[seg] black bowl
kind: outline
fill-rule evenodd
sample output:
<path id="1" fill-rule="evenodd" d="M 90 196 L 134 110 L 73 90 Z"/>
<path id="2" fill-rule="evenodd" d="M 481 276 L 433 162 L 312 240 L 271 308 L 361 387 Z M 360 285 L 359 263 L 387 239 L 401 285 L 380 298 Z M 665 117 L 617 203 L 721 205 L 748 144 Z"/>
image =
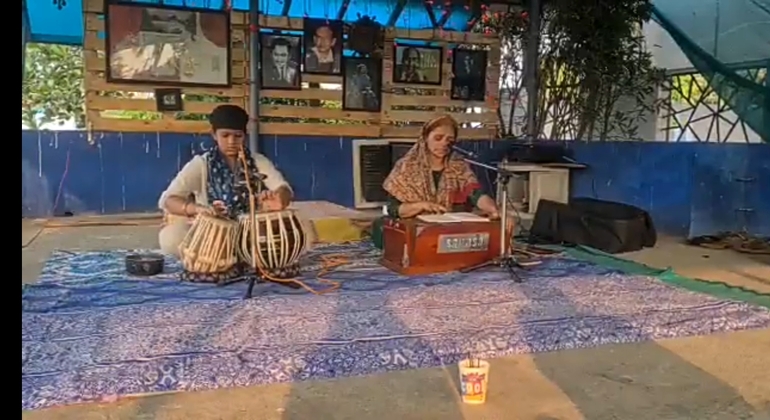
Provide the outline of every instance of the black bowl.
<path id="1" fill-rule="evenodd" d="M 159 274 L 163 272 L 164 260 L 164 256 L 156 253 L 147 253 L 145 254 L 130 254 L 125 257 L 125 262 L 126 270 L 130 275 L 139 276 L 151 276 Z"/>

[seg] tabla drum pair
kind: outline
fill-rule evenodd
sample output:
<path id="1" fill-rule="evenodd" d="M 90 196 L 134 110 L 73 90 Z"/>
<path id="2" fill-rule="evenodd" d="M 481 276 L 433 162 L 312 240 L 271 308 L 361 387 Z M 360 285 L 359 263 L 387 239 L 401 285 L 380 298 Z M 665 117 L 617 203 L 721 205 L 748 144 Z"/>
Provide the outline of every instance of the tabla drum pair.
<path id="1" fill-rule="evenodd" d="M 299 220 L 291 209 L 283 211 L 256 213 L 253 224 L 249 215 L 242 215 L 237 222 L 231 220 L 202 214 L 197 216 L 180 246 L 180 254 L 185 271 L 190 275 L 198 274 L 213 277 L 215 282 L 222 273 L 231 273 L 243 262 L 254 268 L 254 255 L 256 263 L 263 273 L 273 278 L 284 279 L 299 276 L 299 260 L 307 247 L 307 239 Z"/>

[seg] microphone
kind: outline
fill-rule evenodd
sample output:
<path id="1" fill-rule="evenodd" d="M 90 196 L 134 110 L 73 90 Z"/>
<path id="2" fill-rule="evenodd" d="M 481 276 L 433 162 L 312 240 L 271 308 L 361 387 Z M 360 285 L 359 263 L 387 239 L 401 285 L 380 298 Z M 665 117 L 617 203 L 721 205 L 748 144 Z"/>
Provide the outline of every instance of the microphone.
<path id="1" fill-rule="evenodd" d="M 451 145 L 450 147 L 452 151 L 456 152 L 460 154 L 470 158 L 477 159 L 480 157 L 474 152 L 467 150 L 455 145 Z"/>

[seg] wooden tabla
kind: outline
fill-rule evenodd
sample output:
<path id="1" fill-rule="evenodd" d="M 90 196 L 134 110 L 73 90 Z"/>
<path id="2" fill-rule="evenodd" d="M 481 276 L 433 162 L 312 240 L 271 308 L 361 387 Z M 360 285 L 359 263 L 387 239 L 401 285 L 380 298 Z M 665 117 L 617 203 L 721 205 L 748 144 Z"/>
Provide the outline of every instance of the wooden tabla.
<path id="1" fill-rule="evenodd" d="M 292 278 L 299 275 L 299 259 L 306 249 L 307 245 L 307 237 L 299 220 L 292 210 L 288 210 L 269 212 L 262 212 L 255 215 L 253 225 L 249 215 L 240 215 L 239 220 L 239 230 L 238 253 L 243 260 L 253 267 L 255 262 L 252 256 L 256 256 L 256 265 L 269 276 L 280 279 Z M 256 242 L 252 238 L 257 238 Z"/>
<path id="2" fill-rule="evenodd" d="M 223 273 L 233 268 L 238 263 L 236 249 L 238 224 L 234 221 L 201 214 L 194 219 L 191 227 L 182 242 L 179 248 L 182 264 L 185 270 L 194 273 L 208 274 Z"/>

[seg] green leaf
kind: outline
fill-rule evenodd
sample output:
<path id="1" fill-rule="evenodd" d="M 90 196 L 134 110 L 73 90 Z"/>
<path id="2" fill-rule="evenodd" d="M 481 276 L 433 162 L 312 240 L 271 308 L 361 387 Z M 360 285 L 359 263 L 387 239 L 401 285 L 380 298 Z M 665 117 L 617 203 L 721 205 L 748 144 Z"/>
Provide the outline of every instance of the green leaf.
<path id="1" fill-rule="evenodd" d="M 68 46 L 44 44 L 28 44 L 26 52 L 26 69 L 23 82 L 22 93 L 22 124 L 34 129 L 48 123 L 56 123 L 63 124 L 70 120 L 75 121 L 79 128 L 83 128 L 84 114 L 83 67 L 83 56 L 81 48 Z"/>

